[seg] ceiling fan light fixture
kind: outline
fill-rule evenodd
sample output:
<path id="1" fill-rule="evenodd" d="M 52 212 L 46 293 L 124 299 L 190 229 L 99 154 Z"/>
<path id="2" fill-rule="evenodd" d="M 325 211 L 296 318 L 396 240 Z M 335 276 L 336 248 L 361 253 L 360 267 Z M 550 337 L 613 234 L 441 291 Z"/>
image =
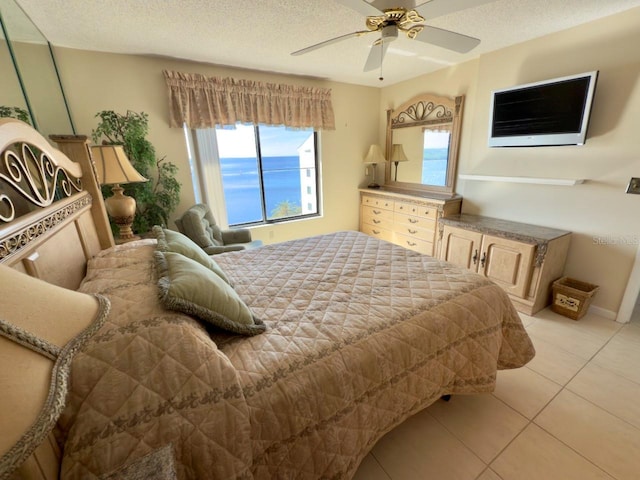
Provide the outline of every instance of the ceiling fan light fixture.
<path id="1" fill-rule="evenodd" d="M 390 22 L 397 23 L 403 22 L 407 14 L 407 10 L 403 8 L 396 8 L 392 9 L 388 9 L 384 10 L 384 17 L 386 17 L 386 20 Z M 411 11 L 417 15 L 418 15 L 416 11 Z"/>
<path id="2" fill-rule="evenodd" d="M 424 29 L 424 25 L 413 25 L 411 28 L 403 30 L 406 34 L 409 39 L 415 39 L 418 34 Z"/>
<path id="3" fill-rule="evenodd" d="M 387 22 L 387 18 L 384 14 L 379 16 L 372 16 L 366 17 L 365 23 L 367 28 L 372 31 L 377 31 Z"/>
<path id="4" fill-rule="evenodd" d="M 403 20 L 402 18 L 398 23 L 402 25 L 409 23 L 411 24 L 424 22 L 425 18 L 418 13 L 418 12 L 414 10 L 410 10 L 405 13 Z"/>
<path id="5" fill-rule="evenodd" d="M 388 25 L 383 27 L 381 31 L 381 39 L 383 43 L 387 43 L 397 39 L 398 35 L 398 27 L 395 25 Z"/>
<path id="6" fill-rule="evenodd" d="M 404 32 L 409 39 L 433 45 L 460 53 L 466 53 L 478 45 L 481 41 L 476 38 L 424 24 L 426 17 L 432 18 L 468 8 L 476 4 L 488 3 L 496 0 L 417 0 L 410 2 L 404 0 L 406 7 L 395 6 L 400 0 L 335 0 L 340 3 L 367 16 L 365 20 L 366 30 L 358 31 L 332 38 L 291 53 L 291 55 L 301 55 L 342 41 L 353 37 L 357 37 L 374 32 L 380 32 L 380 36 L 372 45 L 364 68 L 365 72 L 380 68 L 380 80 L 382 80 L 382 63 L 390 43 L 398 38 L 398 30 Z M 375 12 L 381 13 L 376 16 Z"/>

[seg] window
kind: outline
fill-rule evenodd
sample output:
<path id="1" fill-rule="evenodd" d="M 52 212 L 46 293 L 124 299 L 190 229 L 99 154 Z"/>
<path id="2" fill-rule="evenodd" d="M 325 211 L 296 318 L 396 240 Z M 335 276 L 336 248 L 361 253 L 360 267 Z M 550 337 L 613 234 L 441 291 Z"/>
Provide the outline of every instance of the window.
<path id="1" fill-rule="evenodd" d="M 312 129 L 289 130 L 284 127 L 237 125 L 234 129 L 216 128 L 215 132 L 228 224 L 232 226 L 244 224 L 275 222 L 318 214 L 317 181 L 318 166 L 316 152 L 316 135 Z"/>

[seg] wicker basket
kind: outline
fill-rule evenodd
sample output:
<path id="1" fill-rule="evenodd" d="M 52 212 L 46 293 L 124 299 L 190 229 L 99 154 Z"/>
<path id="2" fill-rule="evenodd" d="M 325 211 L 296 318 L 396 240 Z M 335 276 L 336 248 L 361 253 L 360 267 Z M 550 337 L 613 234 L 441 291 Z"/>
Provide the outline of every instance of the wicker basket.
<path id="1" fill-rule="evenodd" d="M 578 320 L 584 316 L 587 312 L 592 299 L 598 290 L 599 286 L 577 280 L 567 277 L 563 277 L 553 282 L 552 288 L 553 294 L 553 299 L 551 309 L 555 312 L 574 320 Z"/>

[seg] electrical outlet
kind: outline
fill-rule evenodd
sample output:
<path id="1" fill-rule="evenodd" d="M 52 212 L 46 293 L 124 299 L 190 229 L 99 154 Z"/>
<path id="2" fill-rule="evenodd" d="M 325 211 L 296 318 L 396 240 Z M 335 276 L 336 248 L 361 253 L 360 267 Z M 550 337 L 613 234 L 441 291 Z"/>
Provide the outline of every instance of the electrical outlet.
<path id="1" fill-rule="evenodd" d="M 626 190 L 626 193 L 631 194 L 640 194 L 640 177 L 632 177 L 630 180 Z"/>

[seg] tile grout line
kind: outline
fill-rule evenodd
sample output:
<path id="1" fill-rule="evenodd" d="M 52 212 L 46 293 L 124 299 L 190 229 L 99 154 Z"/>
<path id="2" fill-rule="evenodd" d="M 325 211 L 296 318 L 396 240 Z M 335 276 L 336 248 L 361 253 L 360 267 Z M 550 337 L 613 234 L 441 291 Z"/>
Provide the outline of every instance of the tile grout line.
<path id="1" fill-rule="evenodd" d="M 568 384 L 605 348 L 622 329 L 622 327 L 617 330 L 604 342 L 600 348 L 590 356 L 574 375 L 569 378 L 563 385 L 531 369 L 530 370 L 537 374 L 561 387 L 540 409 L 531 419 L 528 418 L 519 412 L 491 392 L 491 395 L 513 411 L 527 420 L 527 424 L 487 463 L 482 460 L 487 466 L 476 479 L 488 469 L 489 469 L 495 460 L 500 457 L 509 446 L 532 424 L 539 428 L 564 445 L 599 470 L 613 478 L 617 478 L 599 466 L 576 450 L 536 423 L 535 420 L 549 405 L 554 400 L 566 389 L 573 394 L 581 398 L 581 396 L 567 389 Z M 450 433 L 477 456 L 476 453 L 452 432 L 447 429 Z M 583 399 L 593 405 L 610 414 L 612 413 L 594 404 L 587 399 Z M 564 351 L 573 355 L 577 355 L 562 348 L 554 345 Z M 525 329 L 529 326 L 537 322 L 531 322 Z M 527 368 L 525 365 L 519 368 Z M 618 416 L 611 414 L 618 419 Z M 594 334 L 589 336 L 595 337 Z"/>
<path id="2" fill-rule="evenodd" d="M 615 479 L 616 477 L 586 457 L 569 445 L 536 423 L 535 422 L 536 418 L 566 389 L 566 390 L 636 429 L 639 429 L 634 425 L 592 402 L 567 388 L 568 384 L 579 375 L 582 370 L 590 364 L 593 360 L 620 332 L 627 323 L 613 333 L 585 362 L 564 384 L 560 384 L 554 380 L 532 369 L 529 370 L 561 387 L 540 409 L 531 419 L 528 418 L 494 394 L 494 392 L 487 392 L 507 407 L 528 421 L 508 443 L 488 462 L 479 457 L 476 452 L 437 418 L 429 412 L 426 412 L 450 434 L 457 440 L 485 466 L 482 470 L 475 478 L 476 480 L 489 470 L 500 478 L 503 479 L 491 466 L 520 435 L 532 424 L 539 428 L 600 471 Z M 387 471 L 379 460 L 371 449 L 370 454 L 384 473 L 391 480 L 396 480 Z M 575 356 L 580 356 L 554 344 L 553 346 Z M 525 327 L 537 323 L 538 318 Z M 590 335 L 592 338 L 596 335 Z M 429 408 L 428 405 L 425 410 Z"/>
<path id="3" fill-rule="evenodd" d="M 598 350 L 590 357 L 586 361 L 578 370 L 574 375 L 570 377 L 565 384 L 561 386 L 560 390 L 553 395 L 531 419 L 527 419 L 528 423 L 518 433 L 488 464 L 489 467 L 528 427 L 532 424 L 539 428 L 556 440 L 564 445 L 579 456 L 599 470 L 615 479 L 616 477 L 586 457 L 569 445 L 541 426 L 535 423 L 536 418 L 566 389 L 571 393 L 581 398 L 608 413 L 611 413 L 568 389 L 567 388 L 568 384 L 585 368 L 589 365 L 594 358 L 607 346 L 620 331 L 622 329 L 618 329 L 614 334 L 610 336 Z M 538 374 L 551 381 L 557 384 L 558 383 L 541 374 Z M 506 405 L 512 408 L 499 398 L 494 395 L 494 397 Z M 612 415 L 618 418 L 616 415 Z"/>

